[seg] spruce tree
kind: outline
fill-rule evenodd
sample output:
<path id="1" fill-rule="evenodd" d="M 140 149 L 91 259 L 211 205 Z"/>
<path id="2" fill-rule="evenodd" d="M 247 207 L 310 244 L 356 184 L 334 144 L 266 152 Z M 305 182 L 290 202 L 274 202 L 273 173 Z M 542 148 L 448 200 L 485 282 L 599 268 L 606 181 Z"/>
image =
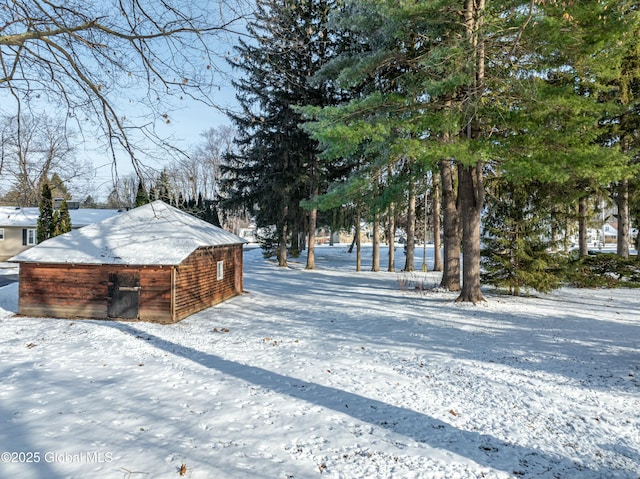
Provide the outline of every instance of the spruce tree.
<path id="1" fill-rule="evenodd" d="M 286 1 L 258 0 L 255 21 L 250 22 L 247 28 L 255 42 L 241 41 L 235 49 L 235 56 L 230 64 L 243 75 L 234 83 L 242 112 L 230 116 L 240 134 L 236 138 L 236 153 L 228 154 L 224 174 L 222 207 L 229 210 L 245 209 L 255 216 L 257 226 L 266 230 L 273 228 L 270 240 L 275 242 L 280 265 L 286 265 L 286 250 L 290 234 L 297 229 L 306 215 L 299 202 L 311 195 L 317 182 L 318 172 L 316 158 L 317 143 L 299 126 L 303 118 L 294 108 L 301 105 L 322 105 L 328 102 L 329 95 L 325 84 L 311 84 L 309 80 L 331 53 L 331 38 L 326 26 L 327 15 L 334 4 L 333 0 Z"/>
<path id="2" fill-rule="evenodd" d="M 135 205 L 137 207 L 142 206 L 149 203 L 149 196 L 143 184 L 142 180 L 139 180 L 139 182 L 136 196 Z"/>
<path id="3" fill-rule="evenodd" d="M 216 204 L 213 200 L 204 200 L 204 209 L 202 212 L 201 220 L 202 219 L 207 222 L 216 226 L 221 227 L 217 209 Z"/>
<path id="4" fill-rule="evenodd" d="M 39 216 L 37 224 L 37 241 L 40 243 L 52 237 L 54 232 L 55 226 L 53 220 L 53 203 L 51 190 L 47 182 L 44 182 L 41 190 L 41 197 L 39 205 Z"/>
<path id="5" fill-rule="evenodd" d="M 535 182 L 523 183 L 512 182 L 502 178 L 492 178 L 489 190 L 483 236 L 482 262 L 483 270 L 481 275 L 483 282 L 502 288 L 506 288 L 515 296 L 519 295 L 522 289 L 532 289 L 545 293 L 560 287 L 562 278 L 558 255 L 550 252 L 555 245 L 551 241 L 549 214 L 548 188 Z"/>
<path id="6" fill-rule="evenodd" d="M 154 187 L 151 187 L 150 196 L 151 201 L 160 200 L 168 204 L 172 205 L 174 201 L 174 190 L 172 186 L 171 181 L 167 172 L 164 168 L 160 174 Z"/>

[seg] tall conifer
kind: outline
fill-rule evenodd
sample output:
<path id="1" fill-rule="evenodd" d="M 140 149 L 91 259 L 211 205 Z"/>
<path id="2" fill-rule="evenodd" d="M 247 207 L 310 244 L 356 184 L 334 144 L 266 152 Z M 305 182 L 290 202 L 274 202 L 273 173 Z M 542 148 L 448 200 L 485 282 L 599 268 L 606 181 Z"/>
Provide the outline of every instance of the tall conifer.
<path id="1" fill-rule="evenodd" d="M 44 182 L 42 186 L 40 203 L 39 206 L 39 216 L 37 224 L 37 241 L 40 243 L 52 237 L 55 226 L 53 220 L 53 203 L 51 190 L 47 182 Z"/>
<path id="2" fill-rule="evenodd" d="M 71 219 L 68 204 L 66 200 L 67 199 L 63 199 L 60 206 L 59 210 L 55 211 L 54 216 L 53 225 L 54 223 L 54 230 L 52 236 L 56 236 L 72 231 L 72 226 Z"/>
<path id="3" fill-rule="evenodd" d="M 290 233 L 297 228 L 305 214 L 300 205 L 301 200 L 310 196 L 317 181 L 316 156 L 316 143 L 299 126 L 302 117 L 293 107 L 307 104 L 318 105 L 326 104 L 328 96 L 326 85 L 311 85 L 309 80 L 331 54 L 330 37 L 326 25 L 326 19 L 334 0 L 283 1 L 259 0 L 255 18 L 247 27 L 253 41 L 240 40 L 231 63 L 232 67 L 242 72 L 241 78 L 234 83 L 242 112 L 230 116 L 240 134 L 236 138 L 237 152 L 229 155 L 223 185 L 226 195 L 222 204 L 225 209 L 244 208 L 254 214 L 258 228 L 273 228 L 271 240 L 277 244 L 279 264 L 286 265 L 286 247 Z"/>
<path id="4" fill-rule="evenodd" d="M 137 207 L 142 206 L 149 203 L 149 196 L 143 183 L 140 179 L 139 182 L 136 195 L 135 206 Z"/>

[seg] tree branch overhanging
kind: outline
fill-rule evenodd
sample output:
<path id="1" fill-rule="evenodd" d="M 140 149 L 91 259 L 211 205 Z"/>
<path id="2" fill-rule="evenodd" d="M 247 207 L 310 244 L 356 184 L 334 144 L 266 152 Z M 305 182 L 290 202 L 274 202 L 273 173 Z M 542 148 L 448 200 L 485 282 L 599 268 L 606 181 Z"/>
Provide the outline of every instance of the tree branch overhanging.
<path id="1" fill-rule="evenodd" d="M 39 101 L 56 103 L 66 109 L 68 118 L 77 118 L 80 111 L 84 113 L 79 121 L 99 126 L 103 133 L 103 140 L 110 146 L 115 161 L 116 149 L 122 148 L 135 163 L 136 142 L 128 139 L 136 131 L 146 137 L 152 136 L 158 147 L 166 146 L 165 141 L 157 137 L 149 125 L 165 120 L 179 98 L 191 97 L 215 108 L 216 102 L 212 92 L 222 81 L 223 68 L 216 65 L 218 59 L 222 65 L 225 52 L 218 50 L 223 35 L 241 34 L 242 0 L 221 3 L 220 11 L 186 0 L 105 0 L 13 0 L 0 9 L 0 94 L 4 89 L 18 102 L 28 104 Z M 118 104 L 126 101 L 131 105 L 139 105 L 141 123 L 136 124 L 121 111 Z"/>

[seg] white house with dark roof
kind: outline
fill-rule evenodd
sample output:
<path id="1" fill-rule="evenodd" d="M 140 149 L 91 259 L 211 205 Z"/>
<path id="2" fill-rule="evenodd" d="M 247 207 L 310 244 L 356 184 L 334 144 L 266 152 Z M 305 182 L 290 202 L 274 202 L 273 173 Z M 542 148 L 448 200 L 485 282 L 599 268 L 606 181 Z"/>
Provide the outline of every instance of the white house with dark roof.
<path id="1" fill-rule="evenodd" d="M 5 261 L 15 255 L 37 244 L 37 224 L 40 213 L 38 207 L 18 207 L 0 206 L 0 262 Z M 120 212 L 114 209 L 79 209 L 69 209 L 72 226 L 75 230 L 116 215 Z"/>

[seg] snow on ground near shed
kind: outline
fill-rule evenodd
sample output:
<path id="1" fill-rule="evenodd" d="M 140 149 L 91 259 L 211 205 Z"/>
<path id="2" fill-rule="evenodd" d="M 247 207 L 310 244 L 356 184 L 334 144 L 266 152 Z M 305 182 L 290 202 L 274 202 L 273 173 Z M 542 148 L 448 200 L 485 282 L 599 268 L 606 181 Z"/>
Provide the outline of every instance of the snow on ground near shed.
<path id="1" fill-rule="evenodd" d="M 305 271 L 303 259 L 284 269 L 264 260 L 258 251 L 245 252 L 245 288 L 249 292 L 173 325 L 40 319 L 16 317 L 17 285 L 0 288 L 0 450 L 0 478 L 165 478 L 182 477 L 201 478 L 638 478 L 640 474 L 640 295 L 636 290 L 564 290 L 538 298 L 514 298 L 488 293 L 488 303 L 476 306 L 453 304 L 455 294 L 415 291 L 414 284 L 437 284 L 437 274 L 353 273 L 353 259 L 344 245 L 318 248 L 318 271 Z"/>

